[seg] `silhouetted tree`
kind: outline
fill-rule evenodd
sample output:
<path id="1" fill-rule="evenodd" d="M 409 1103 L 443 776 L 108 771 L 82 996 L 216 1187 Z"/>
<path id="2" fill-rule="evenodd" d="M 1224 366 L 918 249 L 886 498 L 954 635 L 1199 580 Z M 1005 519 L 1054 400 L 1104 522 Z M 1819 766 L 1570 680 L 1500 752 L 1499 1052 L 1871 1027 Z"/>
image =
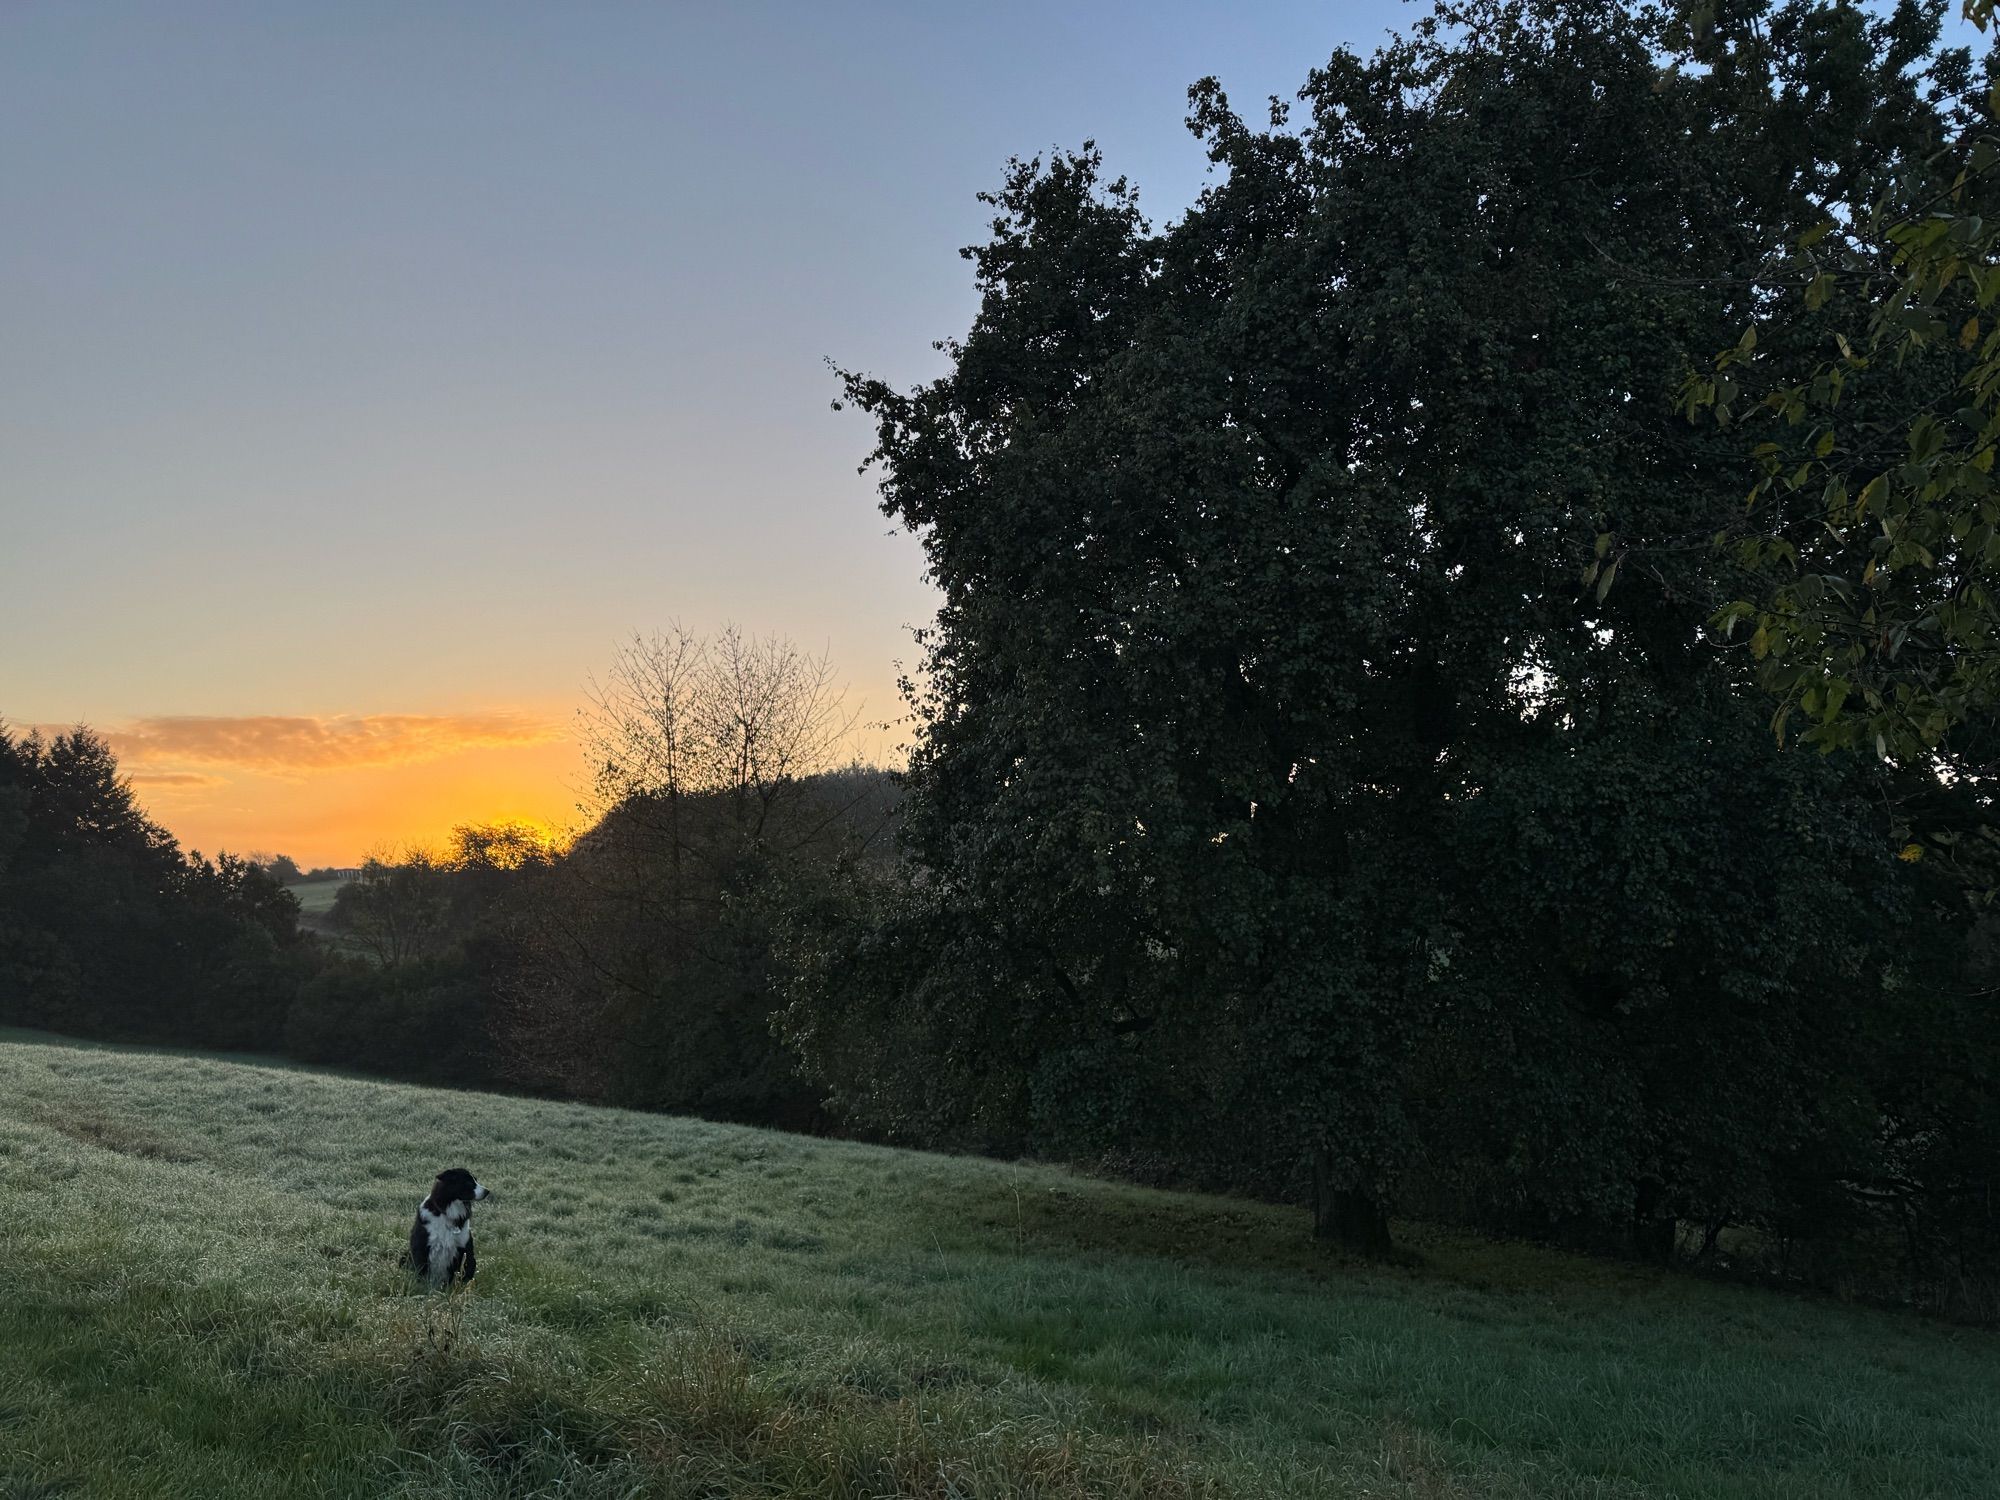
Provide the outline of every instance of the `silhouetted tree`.
<path id="1" fill-rule="evenodd" d="M 855 818 L 874 791 L 867 777 L 829 778 L 854 722 L 827 662 L 776 638 L 753 639 L 731 628 L 707 642 L 678 629 L 628 644 L 618 655 L 585 720 L 585 746 L 593 767 L 592 825 L 557 864 L 532 921 L 539 962 L 520 975 L 511 995 L 513 1053 L 525 1075 L 653 1106 L 738 1118 L 798 1122 L 813 1114 L 814 1100 L 774 1036 L 773 923 L 788 886 L 859 856 L 869 837 Z"/>
<path id="2" fill-rule="evenodd" d="M 443 952 L 449 937 L 451 866 L 445 857 L 414 846 L 398 854 L 384 853 L 367 858 L 357 879 L 343 885 L 336 894 L 332 915 L 332 926 L 349 936 L 386 969 Z"/>
<path id="3" fill-rule="evenodd" d="M 907 392 L 851 375 L 845 393 L 876 420 L 885 510 L 921 537 L 944 600 L 911 703 L 920 723 L 905 817 L 915 873 L 857 933 L 828 929 L 789 1030 L 858 1118 L 931 1139 L 1074 1151 L 1142 1148 L 1243 1183 L 1310 1193 L 1320 1233 L 1380 1250 L 1393 1196 L 1457 1151 L 1492 1196 L 1655 1252 L 1680 1217 L 1770 1210 L 1789 1164 L 1872 1113 L 1864 1060 L 1888 988 L 1911 981 L 1880 960 L 1887 924 L 1930 910 L 1877 839 L 1868 769 L 1772 761 L 1747 673 L 1703 643 L 1714 583 L 1709 537 L 1743 502 L 1729 441 L 1674 414 L 1684 372 L 1739 331 L 1758 296 L 1754 275 L 1856 184 L 1937 141 L 1965 60 L 1937 53 L 1937 7 L 1763 4 L 1710 8 L 1699 36 L 1678 8 L 1480 0 L 1442 8 L 1370 59 L 1340 52 L 1262 126 L 1238 116 L 1212 81 L 1191 91 L 1191 120 L 1216 176 L 1190 213 L 1157 231 L 1091 148 L 1012 166 L 973 260 L 981 307 L 941 379 Z M 1577 587 L 1600 536 L 1626 533 L 1700 539 L 1614 590 Z"/>
<path id="4" fill-rule="evenodd" d="M 278 1035 L 301 969 L 296 900 L 251 862 L 225 855 L 215 863 L 182 854 L 171 836 L 143 814 L 106 741 L 83 727 L 46 739 L 35 733 L 17 740 L 0 727 L 0 1019 L 88 1034 L 164 1037 L 217 1045 L 269 1045 Z"/>
<path id="5" fill-rule="evenodd" d="M 291 856 L 282 853 L 260 857 L 251 856 L 253 862 L 258 864 L 280 884 L 291 884 L 300 882 L 304 877 L 300 867 Z"/>

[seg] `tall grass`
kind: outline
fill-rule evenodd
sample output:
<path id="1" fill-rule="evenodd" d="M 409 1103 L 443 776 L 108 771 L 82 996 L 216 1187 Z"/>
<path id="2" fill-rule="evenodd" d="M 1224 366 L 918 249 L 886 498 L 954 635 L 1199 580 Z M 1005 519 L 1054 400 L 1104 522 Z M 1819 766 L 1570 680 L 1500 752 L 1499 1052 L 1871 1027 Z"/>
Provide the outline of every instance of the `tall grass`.
<path id="1" fill-rule="evenodd" d="M 1877 1312 L 1710 1285 L 1408 1228 L 1423 1264 L 1394 1270 L 1341 1263 L 1305 1241 L 1300 1216 L 1245 1203 L 1104 1184 L 1043 1167 L 929 1156 L 588 1107 L 399 1086 L 225 1060 L 59 1044 L 20 1036 L 0 1041 L 0 1495 L 918 1497 L 1835 1497 L 2000 1494 L 2000 1338 Z M 482 1273 L 469 1293 L 425 1295 L 393 1263 L 418 1197 L 439 1166 L 467 1164 L 500 1194 L 476 1219 Z"/>

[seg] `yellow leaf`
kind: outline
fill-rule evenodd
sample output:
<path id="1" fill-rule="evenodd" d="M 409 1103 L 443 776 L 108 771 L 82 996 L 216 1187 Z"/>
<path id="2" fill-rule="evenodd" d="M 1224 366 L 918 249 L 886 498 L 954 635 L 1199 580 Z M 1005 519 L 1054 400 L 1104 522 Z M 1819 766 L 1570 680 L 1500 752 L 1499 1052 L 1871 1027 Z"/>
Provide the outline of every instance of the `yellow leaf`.
<path id="1" fill-rule="evenodd" d="M 1923 846 L 1913 842 L 1905 846 L 1899 853 L 1898 858 L 1905 862 L 1916 862 L 1922 858 L 1924 851 Z"/>

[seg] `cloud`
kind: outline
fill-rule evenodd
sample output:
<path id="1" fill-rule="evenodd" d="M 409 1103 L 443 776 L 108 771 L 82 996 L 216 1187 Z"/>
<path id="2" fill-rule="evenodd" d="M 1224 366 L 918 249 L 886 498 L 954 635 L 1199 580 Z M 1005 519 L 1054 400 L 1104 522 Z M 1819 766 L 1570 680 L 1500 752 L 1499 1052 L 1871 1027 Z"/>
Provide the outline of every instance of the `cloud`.
<path id="1" fill-rule="evenodd" d="M 131 774 L 128 779 L 135 784 L 171 787 L 209 787 L 225 784 L 225 778 L 203 773 L 180 771 L 142 772 Z"/>
<path id="2" fill-rule="evenodd" d="M 436 715 L 294 716 L 168 716 L 139 719 L 104 735 L 123 765 L 133 770 L 133 781 L 177 785 L 204 784 L 184 778 L 201 774 L 178 769 L 148 771 L 148 767 L 208 766 L 283 776 L 396 765 L 442 758 L 470 749 L 535 745 L 562 738 L 566 730 L 560 722 L 516 712 Z"/>

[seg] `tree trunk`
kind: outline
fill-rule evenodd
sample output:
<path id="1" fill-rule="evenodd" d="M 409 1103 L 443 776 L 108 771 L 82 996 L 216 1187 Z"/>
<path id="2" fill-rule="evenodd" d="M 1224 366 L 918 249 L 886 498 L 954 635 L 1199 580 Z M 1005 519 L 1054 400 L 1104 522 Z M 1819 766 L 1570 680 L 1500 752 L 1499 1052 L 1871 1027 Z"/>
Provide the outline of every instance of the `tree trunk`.
<path id="1" fill-rule="evenodd" d="M 1388 1256 L 1392 1248 L 1387 1212 L 1376 1198 L 1360 1187 L 1334 1185 L 1330 1152 L 1323 1150 L 1315 1154 L 1313 1165 L 1313 1197 L 1314 1237 L 1334 1241 L 1347 1250 L 1374 1257 Z"/>
<path id="2" fill-rule="evenodd" d="M 1631 1229 L 1632 1251 L 1637 1258 L 1663 1264 L 1671 1262 L 1675 1252 L 1677 1221 L 1672 1215 L 1663 1213 L 1660 1208 L 1664 1187 L 1657 1179 L 1644 1178 L 1636 1185 Z"/>

